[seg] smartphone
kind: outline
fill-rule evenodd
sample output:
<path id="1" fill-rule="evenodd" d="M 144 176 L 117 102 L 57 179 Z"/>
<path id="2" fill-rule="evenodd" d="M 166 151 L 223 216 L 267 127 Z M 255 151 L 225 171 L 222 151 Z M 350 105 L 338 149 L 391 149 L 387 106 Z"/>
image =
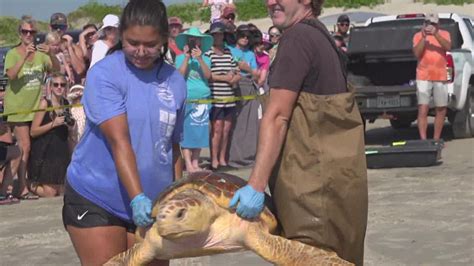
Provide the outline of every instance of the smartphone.
<path id="1" fill-rule="evenodd" d="M 39 44 L 43 43 L 41 41 L 41 38 L 38 36 L 36 36 L 33 41 L 33 43 L 35 47 L 36 48 Z"/>
<path id="2" fill-rule="evenodd" d="M 193 51 L 191 50 L 195 48 L 196 48 L 196 41 L 194 40 L 189 40 L 188 43 L 189 52 Z"/>

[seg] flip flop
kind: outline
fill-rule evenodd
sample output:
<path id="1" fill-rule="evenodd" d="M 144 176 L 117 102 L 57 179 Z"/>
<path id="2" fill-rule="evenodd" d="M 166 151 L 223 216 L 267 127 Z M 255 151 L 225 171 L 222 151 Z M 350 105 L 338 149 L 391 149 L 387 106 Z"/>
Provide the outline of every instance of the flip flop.
<path id="1" fill-rule="evenodd" d="M 10 194 L 6 194 L 8 195 L 0 195 L 0 205 L 9 205 L 13 204 L 20 203 L 20 200 L 12 195 Z"/>
<path id="2" fill-rule="evenodd" d="M 20 200 L 35 200 L 39 199 L 39 196 L 31 192 L 27 192 L 27 193 L 20 196 Z"/>

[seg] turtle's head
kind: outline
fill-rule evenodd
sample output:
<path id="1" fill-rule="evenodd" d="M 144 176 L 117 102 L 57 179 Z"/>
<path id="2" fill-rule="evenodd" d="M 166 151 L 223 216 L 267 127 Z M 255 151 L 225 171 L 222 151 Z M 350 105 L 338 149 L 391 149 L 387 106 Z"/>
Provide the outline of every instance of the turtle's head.
<path id="1" fill-rule="evenodd" d="M 194 189 L 190 189 L 181 192 L 173 196 L 168 200 L 162 203 L 159 208 L 156 220 L 158 231 L 161 236 L 168 239 L 177 239 L 200 234 L 208 231 L 211 225 L 214 221 L 216 217 L 216 209 L 210 199 L 200 192 Z"/>

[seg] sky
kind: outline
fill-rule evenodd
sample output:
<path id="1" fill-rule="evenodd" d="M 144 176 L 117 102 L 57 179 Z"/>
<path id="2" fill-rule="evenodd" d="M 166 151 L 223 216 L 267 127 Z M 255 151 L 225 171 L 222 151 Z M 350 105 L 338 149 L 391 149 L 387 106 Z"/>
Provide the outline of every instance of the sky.
<path id="1" fill-rule="evenodd" d="M 12 16 L 20 19 L 22 15 L 30 15 L 37 20 L 48 21 L 51 14 L 58 12 L 69 13 L 75 10 L 79 7 L 90 1 L 88 0 L 0 0 L 0 16 Z M 129 0 L 97 0 L 97 2 L 110 5 L 120 5 L 124 6 Z M 203 2 L 199 0 L 162 0 L 166 5 L 187 2 Z"/>

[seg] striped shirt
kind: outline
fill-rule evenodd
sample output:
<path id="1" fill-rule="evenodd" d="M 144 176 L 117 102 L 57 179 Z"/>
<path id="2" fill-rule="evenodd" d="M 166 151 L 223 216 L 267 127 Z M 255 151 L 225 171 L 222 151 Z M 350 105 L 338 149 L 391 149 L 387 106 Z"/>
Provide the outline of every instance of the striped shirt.
<path id="1" fill-rule="evenodd" d="M 211 60 L 211 67 L 210 69 L 213 75 L 224 75 L 231 71 L 238 70 L 237 64 L 233 58 L 231 53 L 229 49 L 225 48 L 223 54 L 221 55 L 218 54 L 212 49 L 205 53 Z M 216 81 L 210 81 L 209 85 L 211 89 L 211 94 L 213 99 L 220 99 L 230 97 L 234 97 L 235 95 L 234 89 L 232 87 L 228 82 Z M 235 102 L 228 103 L 214 103 L 213 107 L 232 107 L 236 106 Z"/>

